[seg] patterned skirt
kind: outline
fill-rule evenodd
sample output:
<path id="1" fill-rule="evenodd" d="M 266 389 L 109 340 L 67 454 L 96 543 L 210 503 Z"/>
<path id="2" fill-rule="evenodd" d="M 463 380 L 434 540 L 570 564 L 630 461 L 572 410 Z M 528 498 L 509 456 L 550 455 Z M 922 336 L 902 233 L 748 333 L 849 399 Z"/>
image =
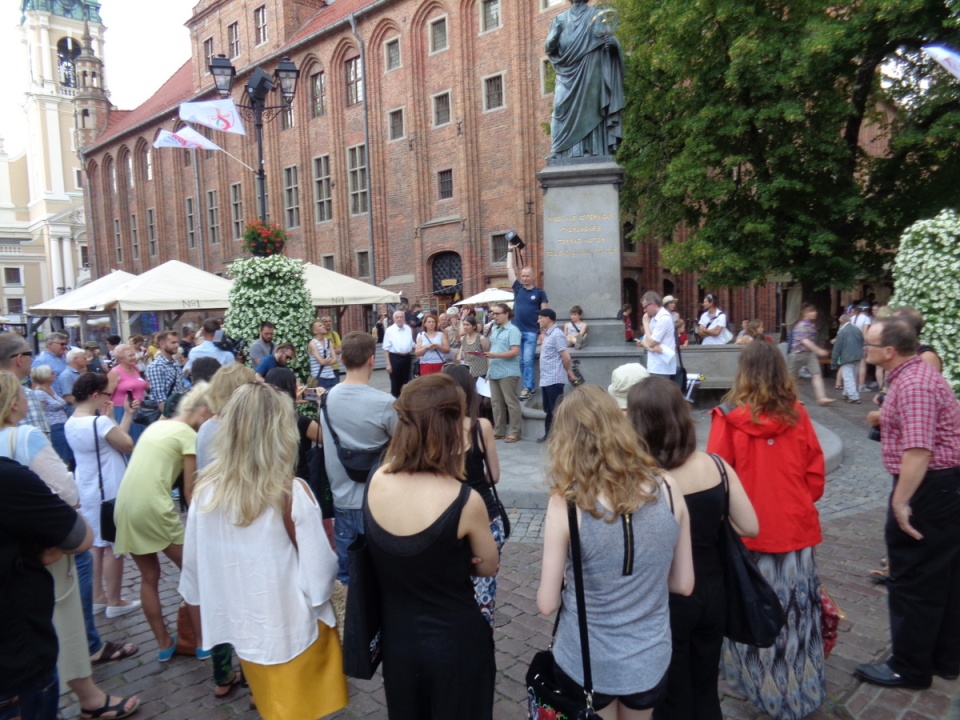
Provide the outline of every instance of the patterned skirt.
<path id="1" fill-rule="evenodd" d="M 752 553 L 758 568 L 775 590 L 785 610 L 787 623 L 771 648 L 758 648 L 725 640 L 721 662 L 721 672 L 733 689 L 742 694 L 762 711 L 779 720 L 798 720 L 816 711 L 825 700 L 824 656 L 821 632 L 821 612 L 820 585 L 812 547 L 786 553 Z"/>
<path id="2" fill-rule="evenodd" d="M 475 593 L 475 598 L 484 618 L 493 628 L 494 627 L 497 584 L 497 574 L 489 577 L 472 577 Z M 502 555 L 502 549 L 505 543 L 503 521 L 499 515 L 490 522 L 491 531 L 498 550 L 498 557 Z"/>

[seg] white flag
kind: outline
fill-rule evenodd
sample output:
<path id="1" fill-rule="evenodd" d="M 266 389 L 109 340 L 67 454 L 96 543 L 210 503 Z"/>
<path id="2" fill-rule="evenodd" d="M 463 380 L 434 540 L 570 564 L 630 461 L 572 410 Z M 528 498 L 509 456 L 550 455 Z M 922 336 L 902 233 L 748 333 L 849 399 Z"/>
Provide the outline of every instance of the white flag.
<path id="1" fill-rule="evenodd" d="M 175 133 L 161 129 L 158 133 L 153 146 L 157 148 L 169 147 L 189 149 L 220 150 L 223 149 L 196 131 L 189 127 L 184 127 Z"/>
<path id="2" fill-rule="evenodd" d="M 231 98 L 221 100 L 187 103 L 180 104 L 180 119 L 190 122 L 194 122 L 223 132 L 246 135 L 235 104 Z"/>
<path id="3" fill-rule="evenodd" d="M 926 46 L 922 50 L 925 52 L 954 76 L 960 79 L 960 54 L 956 51 L 940 46 Z"/>

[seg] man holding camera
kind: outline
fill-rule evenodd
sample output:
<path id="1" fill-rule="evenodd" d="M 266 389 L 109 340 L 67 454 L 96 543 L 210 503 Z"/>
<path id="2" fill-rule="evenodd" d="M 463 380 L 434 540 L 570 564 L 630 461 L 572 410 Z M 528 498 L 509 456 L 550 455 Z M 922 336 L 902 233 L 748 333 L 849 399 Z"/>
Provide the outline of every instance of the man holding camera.
<path id="1" fill-rule="evenodd" d="M 214 340 L 220 327 L 219 320 L 209 319 L 202 324 L 202 335 L 204 339 L 202 343 L 191 349 L 188 359 L 183 369 L 185 374 L 188 374 L 195 360 L 202 357 L 211 357 L 217 360 L 223 366 L 234 363 L 236 359 L 233 353 L 217 346 Z"/>
<path id="2" fill-rule="evenodd" d="M 884 467 L 894 478 L 885 532 L 889 561 L 888 598 L 893 653 L 885 663 L 857 665 L 854 673 L 863 680 L 880 686 L 919 689 L 929 688 L 933 674 L 950 680 L 960 677 L 960 477 L 960 406 L 951 388 L 939 372 L 917 354 L 917 336 L 913 326 L 903 318 L 876 319 L 866 331 L 866 361 L 886 371 L 888 390 L 880 410 L 869 414 L 870 423 L 881 429 L 881 454 Z"/>
<path id="3" fill-rule="evenodd" d="M 520 364 L 523 388 L 519 396 L 520 402 L 528 399 L 535 393 L 534 374 L 534 366 L 537 342 L 540 328 L 538 323 L 539 311 L 547 308 L 548 300 L 546 293 L 534 284 L 535 273 L 530 266 L 521 267 L 519 280 L 515 270 L 515 255 L 521 251 L 520 243 L 511 243 L 508 249 L 507 258 L 507 272 L 515 297 L 513 311 L 514 315 L 513 324 L 521 333 Z"/>

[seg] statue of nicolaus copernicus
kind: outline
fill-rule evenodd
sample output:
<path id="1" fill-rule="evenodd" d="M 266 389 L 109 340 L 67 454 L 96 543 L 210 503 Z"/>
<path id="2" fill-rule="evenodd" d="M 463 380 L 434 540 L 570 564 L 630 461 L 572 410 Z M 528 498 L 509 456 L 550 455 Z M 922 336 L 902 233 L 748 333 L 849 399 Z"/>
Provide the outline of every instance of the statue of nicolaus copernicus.
<path id="1" fill-rule="evenodd" d="M 552 153 L 547 162 L 573 158 L 613 156 L 622 137 L 621 112 L 624 106 L 623 74 L 624 68 L 621 48 L 612 31 L 616 23 L 616 12 L 608 8 L 588 6 L 588 0 L 571 0 L 571 7 L 554 18 L 545 43 L 545 50 L 556 71 L 553 114 L 551 126 Z"/>

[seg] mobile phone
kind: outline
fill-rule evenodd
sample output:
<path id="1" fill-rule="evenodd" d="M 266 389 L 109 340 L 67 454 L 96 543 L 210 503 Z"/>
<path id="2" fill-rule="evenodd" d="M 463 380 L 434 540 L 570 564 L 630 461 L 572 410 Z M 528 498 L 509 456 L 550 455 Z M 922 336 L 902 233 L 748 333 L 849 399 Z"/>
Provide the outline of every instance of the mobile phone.
<path id="1" fill-rule="evenodd" d="M 467 351 L 466 354 L 472 356 L 479 357 L 483 357 L 484 353 L 483 352 L 475 351 Z"/>
<path id="2" fill-rule="evenodd" d="M 302 396 L 305 398 L 317 398 L 317 393 L 316 388 L 305 388 Z"/>
<path id="3" fill-rule="evenodd" d="M 131 404 L 134 402 L 134 398 L 132 390 L 127 390 L 126 393 L 126 398 L 127 402 Z"/>

